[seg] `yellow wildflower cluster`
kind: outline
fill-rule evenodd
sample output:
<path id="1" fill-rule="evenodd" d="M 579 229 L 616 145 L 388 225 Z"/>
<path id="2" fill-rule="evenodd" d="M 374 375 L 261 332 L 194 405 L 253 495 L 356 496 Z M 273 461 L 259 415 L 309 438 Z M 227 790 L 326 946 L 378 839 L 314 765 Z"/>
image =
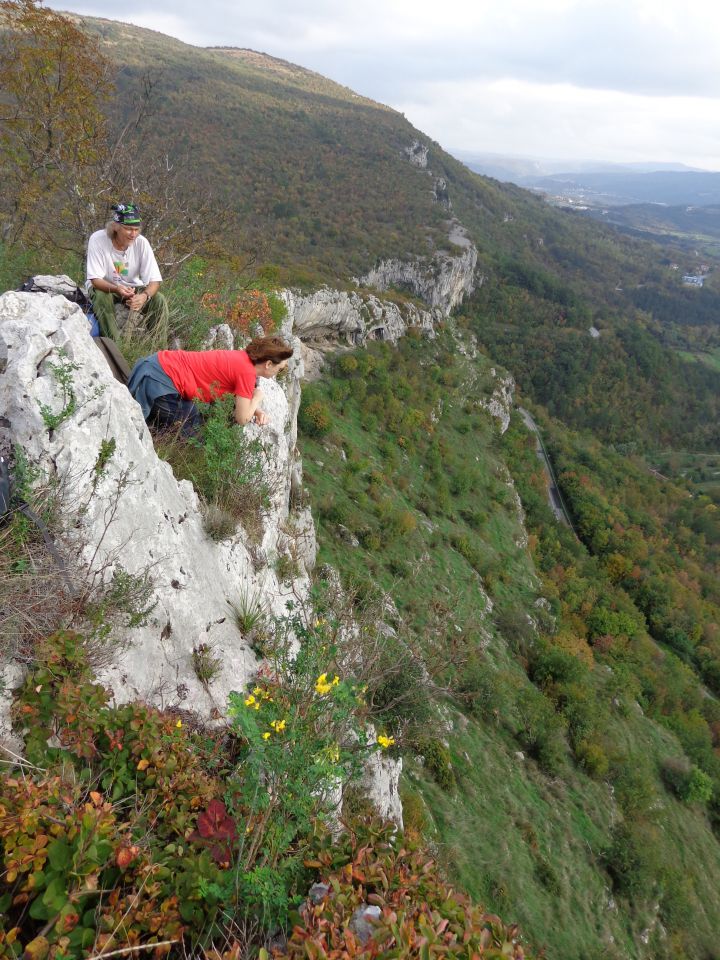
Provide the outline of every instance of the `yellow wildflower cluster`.
<path id="1" fill-rule="evenodd" d="M 274 720 L 270 722 L 270 727 L 275 733 L 280 734 L 286 729 L 286 719 L 280 720 Z M 265 731 L 262 736 L 265 741 L 269 740 L 271 736 L 271 731 Z"/>
<path id="2" fill-rule="evenodd" d="M 382 734 L 377 737 L 377 742 L 381 748 L 386 749 L 395 744 L 394 737 L 388 737 Z"/>
<path id="3" fill-rule="evenodd" d="M 262 701 L 274 702 L 268 691 L 257 685 L 244 701 L 245 706 L 259 711 Z"/>
<path id="4" fill-rule="evenodd" d="M 322 673 L 318 678 L 315 684 L 315 690 L 317 694 L 323 696 L 330 692 L 331 688 L 341 683 L 339 678 L 336 674 L 331 682 L 327 678 L 327 673 Z"/>

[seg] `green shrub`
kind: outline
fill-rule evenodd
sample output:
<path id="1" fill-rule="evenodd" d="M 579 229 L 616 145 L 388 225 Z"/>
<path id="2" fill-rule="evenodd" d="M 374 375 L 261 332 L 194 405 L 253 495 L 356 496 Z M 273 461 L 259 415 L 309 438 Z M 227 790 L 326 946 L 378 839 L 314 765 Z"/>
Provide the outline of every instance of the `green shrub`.
<path id="1" fill-rule="evenodd" d="M 644 756 L 634 754 L 630 756 L 623 756 L 614 758 L 611 763 L 610 776 L 615 789 L 618 802 L 626 816 L 634 817 L 647 813 L 654 803 L 657 796 L 655 785 L 655 774 L 649 760 Z"/>
<path id="2" fill-rule="evenodd" d="M 342 376 L 352 376 L 358 369 L 358 361 L 356 357 L 350 354 L 346 354 L 338 359 L 335 365 L 336 372 Z"/>
<path id="3" fill-rule="evenodd" d="M 426 738 L 418 742 L 418 749 L 422 755 L 424 765 L 437 784 L 445 791 L 452 791 L 456 785 L 456 781 L 449 749 L 439 738 Z"/>
<path id="4" fill-rule="evenodd" d="M 563 734 L 563 726 L 552 705 L 543 695 L 533 688 L 525 688 L 519 695 L 516 702 L 516 713 L 519 724 L 518 737 L 520 743 L 547 773 L 554 775 L 560 772 L 565 762 L 567 750 Z"/>
<path id="5" fill-rule="evenodd" d="M 177 478 L 190 480 L 204 503 L 208 534 L 219 540 L 231 535 L 233 526 L 241 522 L 249 534 L 256 536 L 260 535 L 262 516 L 270 501 L 270 492 L 265 476 L 265 452 L 261 440 L 248 438 L 241 427 L 234 422 L 234 398 L 228 397 L 208 405 L 200 439 L 186 439 L 176 432 L 164 432 L 156 438 L 157 453 L 171 464 Z"/>
<path id="6" fill-rule="evenodd" d="M 331 427 L 331 413 L 328 404 L 320 399 L 306 399 L 304 395 L 298 415 L 298 425 L 301 431 L 308 436 L 317 438 L 326 434 Z"/>
<path id="7" fill-rule="evenodd" d="M 644 899 L 650 896 L 657 873 L 658 864 L 656 836 L 647 824 L 631 824 L 622 821 L 613 828 L 611 843 L 605 855 L 605 861 L 615 888 L 618 892 L 634 899 Z"/>
<path id="8" fill-rule="evenodd" d="M 705 805 L 709 804 L 713 796 L 713 782 L 710 776 L 700 769 L 694 766 L 691 771 L 689 777 L 682 794 L 682 799 L 691 804 L 698 804 Z"/>
<path id="9" fill-rule="evenodd" d="M 422 836 L 428 829 L 428 814 L 426 806 L 420 793 L 405 785 L 400 791 L 402 805 L 404 829 L 409 835 Z"/>
<path id="10" fill-rule="evenodd" d="M 577 683 L 587 672 L 586 668 L 577 657 L 558 647 L 551 647 L 533 657 L 530 664 L 530 676 L 534 683 L 543 688 L 547 687 L 550 683 Z"/>
<path id="11" fill-rule="evenodd" d="M 692 911 L 695 899 L 695 893 L 692 881 L 685 871 L 668 866 L 662 870 L 660 881 L 661 893 L 659 903 L 659 913 L 664 923 L 669 929 L 682 930 L 686 928 L 688 917 Z"/>
<path id="12" fill-rule="evenodd" d="M 595 779 L 603 779 L 607 774 L 610 766 L 609 759 L 603 746 L 597 742 L 586 740 L 581 740 L 575 747 L 575 756 L 582 767 L 586 770 L 589 775 Z"/>

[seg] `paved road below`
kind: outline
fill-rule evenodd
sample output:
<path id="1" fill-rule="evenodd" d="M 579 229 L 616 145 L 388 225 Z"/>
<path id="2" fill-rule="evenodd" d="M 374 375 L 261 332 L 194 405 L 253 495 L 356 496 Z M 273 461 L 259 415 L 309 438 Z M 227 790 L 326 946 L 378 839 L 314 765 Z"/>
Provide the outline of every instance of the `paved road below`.
<path id="1" fill-rule="evenodd" d="M 548 493 L 548 500 L 551 508 L 557 520 L 571 527 L 573 527 L 566 513 L 554 476 L 551 466 L 543 445 L 539 427 L 529 412 L 523 408 L 518 408 L 525 424 L 536 436 L 536 452 L 543 465 Z"/>

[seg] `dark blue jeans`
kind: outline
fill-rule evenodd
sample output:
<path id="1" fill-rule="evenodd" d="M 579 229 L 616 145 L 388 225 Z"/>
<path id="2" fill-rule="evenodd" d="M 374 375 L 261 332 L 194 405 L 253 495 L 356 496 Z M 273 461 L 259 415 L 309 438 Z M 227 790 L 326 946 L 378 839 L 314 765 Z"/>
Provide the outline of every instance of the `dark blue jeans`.
<path id="1" fill-rule="evenodd" d="M 156 429 L 161 430 L 178 427 L 181 435 L 185 437 L 199 437 L 202 424 L 202 418 L 194 402 L 182 398 L 178 393 L 160 396 L 154 401 L 148 421 L 149 425 Z"/>

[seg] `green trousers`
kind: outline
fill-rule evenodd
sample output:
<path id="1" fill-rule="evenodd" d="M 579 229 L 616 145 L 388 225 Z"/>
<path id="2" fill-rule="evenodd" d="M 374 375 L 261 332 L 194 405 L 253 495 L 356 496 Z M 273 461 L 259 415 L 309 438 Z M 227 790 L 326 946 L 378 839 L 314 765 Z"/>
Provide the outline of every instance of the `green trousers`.
<path id="1" fill-rule="evenodd" d="M 93 305 L 93 310 L 98 321 L 101 335 L 117 341 L 120 337 L 120 331 L 117 325 L 115 314 L 115 304 L 123 301 L 117 294 L 92 289 L 90 297 Z M 139 312 L 143 318 L 147 329 L 166 337 L 168 326 L 169 312 L 167 302 L 163 295 L 158 291 Z M 137 292 L 141 292 L 145 288 L 137 288 Z"/>

